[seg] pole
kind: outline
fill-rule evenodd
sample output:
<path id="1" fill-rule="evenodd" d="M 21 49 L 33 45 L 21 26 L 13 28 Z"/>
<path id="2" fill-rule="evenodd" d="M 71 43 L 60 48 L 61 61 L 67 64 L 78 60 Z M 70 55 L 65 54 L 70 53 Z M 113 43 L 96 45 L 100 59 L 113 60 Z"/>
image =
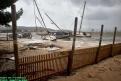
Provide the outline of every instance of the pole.
<path id="1" fill-rule="evenodd" d="M 103 33 L 104 25 L 101 25 L 101 30 L 100 37 L 99 44 L 96 55 L 95 62 L 96 63 L 98 63 L 98 56 L 100 51 L 102 40 Z"/>
<path id="2" fill-rule="evenodd" d="M 6 36 L 8 42 L 8 28 L 7 30 L 7 35 Z"/>
<path id="3" fill-rule="evenodd" d="M 82 24 L 84 15 L 86 3 L 86 0 L 84 3 L 84 7 L 83 12 L 81 17 L 81 21 L 79 31 L 79 35 L 81 32 Z"/>
<path id="4" fill-rule="evenodd" d="M 116 35 L 117 29 L 117 27 L 115 27 L 113 38 L 113 42 L 111 48 L 111 56 L 113 56 L 113 49 L 115 42 Z"/>
<path id="5" fill-rule="evenodd" d="M 17 30 L 16 17 L 16 7 L 13 3 L 11 7 L 12 17 L 12 25 L 13 39 L 13 44 L 14 50 L 15 64 L 16 76 L 18 75 L 18 50 L 17 37 Z"/>
<path id="6" fill-rule="evenodd" d="M 76 36 L 77 28 L 78 18 L 76 16 L 75 20 L 74 31 L 73 42 L 72 47 L 72 51 L 69 53 L 68 58 L 67 73 L 68 77 L 71 73 L 73 61 L 73 55 L 75 50 L 75 46 Z"/>

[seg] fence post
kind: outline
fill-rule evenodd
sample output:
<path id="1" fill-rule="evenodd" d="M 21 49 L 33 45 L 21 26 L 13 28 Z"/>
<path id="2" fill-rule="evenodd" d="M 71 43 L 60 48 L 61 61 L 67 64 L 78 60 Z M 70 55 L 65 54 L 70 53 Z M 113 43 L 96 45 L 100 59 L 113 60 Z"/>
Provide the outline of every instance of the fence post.
<path id="1" fill-rule="evenodd" d="M 73 39 L 72 50 L 69 54 L 68 57 L 68 59 L 67 72 L 68 77 L 71 73 L 73 61 L 73 54 L 75 50 L 75 46 L 76 36 L 77 29 L 78 19 L 76 16 L 75 18 L 74 31 Z"/>
<path id="2" fill-rule="evenodd" d="M 98 63 L 98 56 L 100 51 L 102 40 L 103 33 L 104 25 L 101 25 L 101 30 L 100 37 L 99 44 L 96 54 L 95 63 Z"/>
<path id="3" fill-rule="evenodd" d="M 16 5 L 15 7 L 14 2 L 11 7 L 12 17 L 12 25 L 13 39 L 13 46 L 14 50 L 15 64 L 16 76 L 18 75 L 18 50 L 17 37 L 17 31 L 16 18 Z"/>
<path id="4" fill-rule="evenodd" d="M 6 38 L 8 42 L 8 30 L 7 33 Z"/>
<path id="5" fill-rule="evenodd" d="M 113 38 L 113 42 L 111 48 L 111 56 L 113 56 L 113 49 L 115 42 L 116 35 L 117 29 L 117 28 L 116 26 L 114 31 Z"/>

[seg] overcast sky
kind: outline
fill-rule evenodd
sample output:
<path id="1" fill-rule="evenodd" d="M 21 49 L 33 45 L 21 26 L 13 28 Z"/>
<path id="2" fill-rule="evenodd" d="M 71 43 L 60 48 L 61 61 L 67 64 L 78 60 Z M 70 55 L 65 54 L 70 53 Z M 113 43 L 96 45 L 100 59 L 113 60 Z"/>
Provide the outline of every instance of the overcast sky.
<path id="1" fill-rule="evenodd" d="M 100 29 L 100 25 L 103 24 L 105 25 L 105 29 L 106 31 L 113 30 L 116 25 L 121 32 L 121 0 L 85 0 L 87 1 L 87 5 L 86 6 L 84 19 L 83 23 L 82 30 L 86 30 L 91 31 L 93 29 L 98 30 Z M 55 28 L 57 29 L 51 22 L 44 14 L 46 12 L 61 28 L 66 29 L 73 29 L 74 21 L 74 17 L 76 17 L 77 16 L 79 20 L 78 25 L 80 24 L 81 17 L 84 3 L 84 0 L 36 0 L 37 2 L 43 17 L 48 28 Z M 18 25 L 21 26 L 35 26 L 34 8 L 33 4 L 33 0 L 18 0 L 17 4 L 16 2 L 17 8 L 17 10 L 21 8 L 23 8 L 24 12 L 22 16 L 18 21 Z M 36 9 L 36 13 L 39 18 L 39 16 L 37 10 Z M 39 26 L 40 26 L 39 22 L 38 25 Z M 78 27 L 79 30 L 79 26 Z"/>

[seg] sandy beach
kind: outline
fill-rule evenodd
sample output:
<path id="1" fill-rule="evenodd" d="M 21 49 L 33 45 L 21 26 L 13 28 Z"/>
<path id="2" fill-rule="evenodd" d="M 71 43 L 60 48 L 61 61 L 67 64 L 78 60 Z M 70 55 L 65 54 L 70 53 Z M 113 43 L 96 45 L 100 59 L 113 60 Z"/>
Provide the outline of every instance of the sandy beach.
<path id="1" fill-rule="evenodd" d="M 100 62 L 100 63 L 87 66 L 79 69 L 73 72 L 71 76 L 65 76 L 67 77 L 63 76 L 60 76 L 54 77 L 48 81 L 121 81 L 121 55 L 119 55 L 111 58 L 109 58 L 107 59 Z"/>
<path id="2" fill-rule="evenodd" d="M 0 55 L 3 54 L 5 54 L 13 52 L 13 42 L 11 41 L 0 41 Z"/>
<path id="3" fill-rule="evenodd" d="M 116 76 L 118 77 L 116 81 L 121 81 L 121 70 L 121 66 L 119 66 L 121 62 L 120 63 L 121 56 L 116 56 L 116 57 L 106 60 L 98 64 L 90 66 L 85 67 L 80 69 L 75 72 L 73 76 L 66 77 L 62 77 L 62 76 L 57 79 L 58 78 L 54 79 L 56 78 L 49 80 L 56 81 L 71 81 L 69 80 L 76 81 L 115 81 L 113 80 L 108 80 L 108 78 L 106 77 L 112 78 L 112 76 Z M 41 55 L 45 54 L 49 54 L 55 52 L 71 50 L 72 48 L 72 40 L 69 41 L 60 39 L 56 41 L 44 40 L 42 40 L 38 37 L 34 37 L 36 38 L 28 39 L 18 39 L 19 57 L 19 58 L 33 56 Z M 98 47 L 99 41 L 99 40 L 90 39 L 82 38 L 81 41 L 79 40 L 76 41 L 75 45 L 75 49 L 82 49 L 87 48 Z M 13 42 L 11 41 L 0 41 L 0 50 L 4 52 L 3 55 L 0 56 L 3 58 L 9 58 L 14 57 L 13 54 L 7 54 L 12 51 L 13 53 Z M 0 72 L 2 71 L 6 71 L 10 69 L 11 70 L 15 69 L 14 62 L 14 60 L 2 59 L 0 61 Z M 102 43 L 102 47 L 104 45 L 112 44 L 112 41 L 103 41 Z M 53 45 L 57 48 L 51 48 L 51 47 L 49 47 Z M 7 52 L 6 54 L 4 50 L 8 51 Z M 116 73 L 120 72 L 119 74 Z M 117 63 L 118 61 L 119 63 L 119 64 Z"/>

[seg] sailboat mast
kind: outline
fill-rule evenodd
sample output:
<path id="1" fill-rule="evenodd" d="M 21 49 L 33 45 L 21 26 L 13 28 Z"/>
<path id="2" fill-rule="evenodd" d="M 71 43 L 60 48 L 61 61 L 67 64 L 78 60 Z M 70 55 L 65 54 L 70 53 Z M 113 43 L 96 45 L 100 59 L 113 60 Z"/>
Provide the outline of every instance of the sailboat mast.
<path id="1" fill-rule="evenodd" d="M 34 9 L 34 13 L 35 19 L 35 23 L 36 31 L 35 29 L 36 33 L 38 29 L 37 26 L 36 15 L 35 7 L 34 2 L 33 0 Z"/>
<path id="2" fill-rule="evenodd" d="M 79 34 L 80 34 L 83 22 L 84 13 L 85 11 L 86 2 L 85 0 L 84 5 L 83 12 L 82 13 L 80 26 L 79 30 Z"/>

